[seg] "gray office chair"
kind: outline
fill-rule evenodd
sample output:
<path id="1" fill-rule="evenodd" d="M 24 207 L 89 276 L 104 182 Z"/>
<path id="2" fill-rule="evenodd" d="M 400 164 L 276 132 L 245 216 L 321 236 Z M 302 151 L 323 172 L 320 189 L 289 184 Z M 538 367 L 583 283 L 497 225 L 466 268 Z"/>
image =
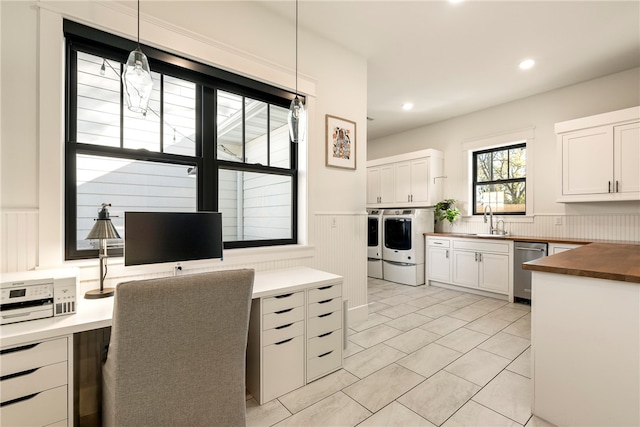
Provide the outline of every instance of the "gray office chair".
<path id="1" fill-rule="evenodd" d="M 253 286 L 254 270 L 217 271 L 216 272 L 128 282 L 118 284 L 115 296 L 111 339 L 103 372 L 103 426 L 232 426 L 245 425 L 246 404 L 245 399 L 245 360 L 249 317 Z"/>

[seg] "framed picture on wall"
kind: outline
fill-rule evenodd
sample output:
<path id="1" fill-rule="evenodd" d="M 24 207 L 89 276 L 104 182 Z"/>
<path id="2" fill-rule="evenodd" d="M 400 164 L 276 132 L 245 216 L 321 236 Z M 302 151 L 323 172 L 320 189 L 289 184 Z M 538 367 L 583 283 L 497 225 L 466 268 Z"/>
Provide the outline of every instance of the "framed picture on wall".
<path id="1" fill-rule="evenodd" d="M 330 115 L 326 115 L 326 166 L 356 170 L 356 123 L 352 121 Z"/>

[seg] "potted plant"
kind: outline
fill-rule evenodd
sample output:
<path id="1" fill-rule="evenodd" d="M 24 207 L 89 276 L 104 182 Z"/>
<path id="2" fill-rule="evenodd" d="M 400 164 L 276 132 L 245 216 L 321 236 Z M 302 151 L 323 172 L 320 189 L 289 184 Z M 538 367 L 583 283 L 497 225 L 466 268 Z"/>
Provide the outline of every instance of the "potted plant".
<path id="1" fill-rule="evenodd" d="M 435 212 L 434 212 L 436 220 L 441 220 L 443 223 L 446 219 L 452 227 L 453 223 L 460 214 L 460 210 L 456 206 L 456 200 L 452 199 L 447 199 L 437 203 L 435 207 Z"/>

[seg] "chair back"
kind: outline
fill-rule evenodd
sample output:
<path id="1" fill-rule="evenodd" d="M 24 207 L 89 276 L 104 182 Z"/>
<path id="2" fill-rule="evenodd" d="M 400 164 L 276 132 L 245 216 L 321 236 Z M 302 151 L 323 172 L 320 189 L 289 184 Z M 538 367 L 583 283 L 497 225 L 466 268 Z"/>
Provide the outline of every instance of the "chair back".
<path id="1" fill-rule="evenodd" d="M 111 339 L 103 371 L 103 426 L 230 426 L 245 425 L 245 362 L 249 317 L 253 288 L 254 270 L 244 269 L 126 282 L 118 284 L 115 296 Z"/>

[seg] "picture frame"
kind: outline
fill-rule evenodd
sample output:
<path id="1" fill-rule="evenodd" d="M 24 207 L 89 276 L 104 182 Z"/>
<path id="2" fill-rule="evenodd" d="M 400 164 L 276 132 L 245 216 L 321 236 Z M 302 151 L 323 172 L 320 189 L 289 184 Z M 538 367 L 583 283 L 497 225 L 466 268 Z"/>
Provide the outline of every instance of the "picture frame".
<path id="1" fill-rule="evenodd" d="M 356 123 L 346 119 L 327 114 L 325 119 L 326 141 L 326 166 L 340 168 L 356 170 Z"/>

